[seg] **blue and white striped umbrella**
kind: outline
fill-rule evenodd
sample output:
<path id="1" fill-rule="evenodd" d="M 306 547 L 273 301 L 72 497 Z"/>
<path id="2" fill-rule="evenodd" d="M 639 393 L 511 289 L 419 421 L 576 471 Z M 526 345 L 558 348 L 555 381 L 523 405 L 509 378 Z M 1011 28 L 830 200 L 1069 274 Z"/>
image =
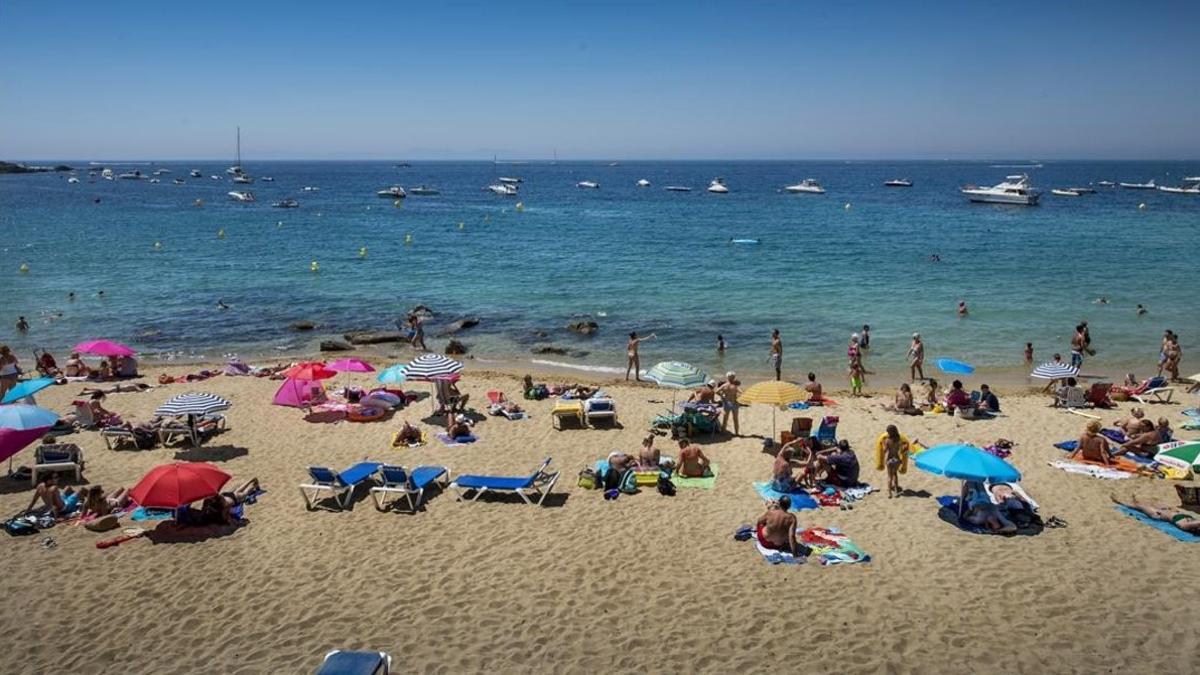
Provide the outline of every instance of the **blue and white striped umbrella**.
<path id="1" fill-rule="evenodd" d="M 430 381 L 439 379 L 448 378 L 459 372 L 463 369 L 463 364 L 440 354 L 427 353 L 419 356 L 405 366 L 404 373 L 406 379 Z"/>
<path id="2" fill-rule="evenodd" d="M 679 389 L 686 389 L 698 387 L 708 382 L 708 374 L 687 363 L 674 361 L 657 363 L 645 373 L 646 378 L 661 386 Z"/>
<path id="3" fill-rule="evenodd" d="M 1053 380 L 1076 376 L 1078 373 L 1078 368 L 1062 362 L 1047 362 L 1036 367 L 1030 375 L 1030 377 L 1041 379 Z"/>
<path id="4" fill-rule="evenodd" d="M 228 400 L 213 394 L 190 392 L 173 397 L 156 409 L 155 414 L 159 416 L 206 415 L 229 409 L 232 404 Z"/>

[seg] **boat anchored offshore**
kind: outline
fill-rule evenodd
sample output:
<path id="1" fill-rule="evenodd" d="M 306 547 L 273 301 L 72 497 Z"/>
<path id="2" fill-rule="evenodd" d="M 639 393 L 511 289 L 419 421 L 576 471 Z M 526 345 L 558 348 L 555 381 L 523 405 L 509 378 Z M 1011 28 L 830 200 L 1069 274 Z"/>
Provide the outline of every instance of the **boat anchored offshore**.
<path id="1" fill-rule="evenodd" d="M 376 192 L 377 196 L 385 198 L 396 199 L 404 199 L 407 195 L 403 187 L 399 186 L 392 186 L 390 187 Z"/>
<path id="2" fill-rule="evenodd" d="M 724 183 L 723 178 L 714 178 L 707 188 L 707 191 L 711 193 L 721 194 L 725 194 L 729 192 L 728 188 Z"/>
<path id="3" fill-rule="evenodd" d="M 508 177 L 502 176 L 498 178 L 498 182 L 505 184 L 518 184 L 523 182 L 523 179 L 519 177 Z"/>
<path id="4" fill-rule="evenodd" d="M 1033 188 L 1027 175 L 1008 175 L 1005 181 L 991 187 L 979 187 L 968 185 L 960 190 L 971 202 L 1021 205 L 1036 205 L 1040 196 L 1040 192 Z"/>
<path id="5" fill-rule="evenodd" d="M 189 173 L 190 176 L 194 178 L 200 178 L 202 177 L 202 173 L 198 170 L 196 169 L 192 169 Z"/>
<path id="6" fill-rule="evenodd" d="M 248 191 L 231 191 L 226 194 L 234 201 L 245 203 L 251 203 L 256 201 L 253 193 Z"/>
<path id="7" fill-rule="evenodd" d="M 664 190 L 674 192 L 691 192 L 693 188 L 685 186 L 675 186 L 669 185 L 664 188 Z"/>
<path id="8" fill-rule="evenodd" d="M 1081 192 L 1072 188 L 1065 188 L 1063 189 L 1052 189 L 1051 192 L 1054 195 L 1059 196 L 1076 197 L 1083 196 Z"/>
<path id="9" fill-rule="evenodd" d="M 580 188 L 591 189 L 597 189 L 601 186 L 598 182 L 590 181 L 581 181 L 576 184 L 576 187 Z"/>
<path id="10" fill-rule="evenodd" d="M 809 178 L 804 180 L 797 184 L 785 187 L 784 190 L 790 193 L 800 193 L 825 194 L 825 189 L 814 179 Z"/>
<path id="11" fill-rule="evenodd" d="M 1119 186 L 1126 189 L 1130 189 L 1153 190 L 1157 188 L 1154 179 L 1144 183 L 1138 183 L 1120 182 Z"/>
<path id="12" fill-rule="evenodd" d="M 900 179 L 894 179 L 885 181 L 884 186 L 891 187 L 912 187 L 913 183 L 910 179 L 906 178 Z"/>
<path id="13" fill-rule="evenodd" d="M 639 187 L 647 187 L 651 185 L 651 182 L 648 180 L 643 178 L 638 180 L 636 184 Z"/>
<path id="14" fill-rule="evenodd" d="M 497 195 L 504 196 L 516 196 L 518 193 L 518 187 L 514 184 L 499 183 L 486 186 L 484 189 L 488 190 Z"/>
<path id="15" fill-rule="evenodd" d="M 426 186 L 418 186 L 409 190 L 410 195 L 425 196 L 440 195 L 440 190 Z"/>
<path id="16" fill-rule="evenodd" d="M 1177 194 L 1200 194 L 1200 177 L 1184 177 L 1179 186 L 1159 186 L 1158 190 L 1163 192 Z"/>
<path id="17" fill-rule="evenodd" d="M 286 198 L 282 200 L 274 203 L 273 202 L 272 207 L 279 208 L 298 208 L 299 204 L 297 200 L 290 198 Z"/>

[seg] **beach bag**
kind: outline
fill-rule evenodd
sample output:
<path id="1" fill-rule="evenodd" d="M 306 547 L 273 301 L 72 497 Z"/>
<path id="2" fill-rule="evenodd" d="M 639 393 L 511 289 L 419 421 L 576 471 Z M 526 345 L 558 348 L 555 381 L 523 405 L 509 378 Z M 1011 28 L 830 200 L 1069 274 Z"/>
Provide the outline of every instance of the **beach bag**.
<path id="1" fill-rule="evenodd" d="M 135 446 L 140 450 L 144 450 L 153 449 L 157 443 L 158 438 L 154 431 L 150 429 L 141 427 L 136 427 L 132 430 Z"/>
<path id="2" fill-rule="evenodd" d="M 657 482 L 657 489 L 660 494 L 664 496 L 676 496 L 676 487 L 669 477 L 660 475 Z"/>
<path id="3" fill-rule="evenodd" d="M 618 488 L 620 492 L 628 494 L 633 494 L 638 492 L 637 477 L 637 472 L 632 469 L 628 469 L 622 474 Z"/>
<path id="4" fill-rule="evenodd" d="M 595 470 L 591 468 L 586 468 L 580 471 L 578 479 L 578 486 L 585 489 L 595 489 L 599 484 L 599 478 Z"/>
<path id="5" fill-rule="evenodd" d="M 4 522 L 4 528 L 7 533 L 12 536 L 22 536 L 34 534 L 38 532 L 38 528 L 32 523 L 25 519 L 17 517 Z"/>

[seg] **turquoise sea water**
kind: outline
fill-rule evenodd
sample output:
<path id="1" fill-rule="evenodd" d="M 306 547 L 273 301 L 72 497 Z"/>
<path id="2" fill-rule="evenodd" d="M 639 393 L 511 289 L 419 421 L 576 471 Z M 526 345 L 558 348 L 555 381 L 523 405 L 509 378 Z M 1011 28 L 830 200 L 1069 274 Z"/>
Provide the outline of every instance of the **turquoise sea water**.
<path id="1" fill-rule="evenodd" d="M 1053 197 L 1048 189 L 1103 180 L 1172 183 L 1200 172 L 1200 162 L 1053 162 L 1038 168 L 1011 168 L 987 162 L 602 162 L 494 164 L 490 162 L 418 162 L 401 169 L 388 162 L 246 162 L 248 172 L 277 179 L 248 186 L 259 198 L 255 205 L 229 202 L 222 162 L 110 164 L 116 171 L 170 169 L 160 182 L 90 179 L 79 170 L 80 185 L 54 174 L 0 176 L 0 305 L 0 338 L 25 358 L 36 345 L 58 350 L 89 336 L 124 340 L 143 352 L 215 357 L 234 350 L 252 356 L 305 349 L 351 328 L 387 328 L 407 308 L 423 302 L 447 320 L 475 314 L 483 323 L 460 336 L 478 356 L 529 361 L 533 345 L 554 344 L 589 353 L 585 356 L 540 358 L 588 366 L 621 367 L 628 330 L 659 335 L 644 347 L 643 365 L 670 358 L 693 361 L 714 370 L 766 371 L 770 329 L 782 329 L 788 370 L 841 368 L 847 336 L 865 322 L 873 325 L 872 367 L 900 369 L 910 333 L 922 332 L 931 359 L 947 355 L 986 368 L 1019 367 L 1024 342 L 1033 341 L 1039 360 L 1063 350 L 1076 321 L 1089 319 L 1101 365 L 1121 368 L 1153 365 L 1163 328 L 1180 332 L 1186 360 L 1200 325 L 1194 304 L 1200 197 L 1110 188 L 1078 198 Z M 956 190 L 964 183 L 990 184 L 1024 171 L 1046 192 L 1039 207 L 971 205 Z M 440 196 L 409 196 L 398 209 L 374 192 L 393 184 L 438 187 Z M 506 199 L 481 190 L 500 175 L 523 177 L 520 196 Z M 564 329 L 569 320 L 588 315 L 602 326 L 596 336 L 580 339 Z M 825 195 L 790 195 L 778 189 L 812 176 L 829 190 Z M 294 319 L 315 319 L 322 327 L 308 335 L 287 330 Z M 713 177 L 724 176 L 731 193 L 715 196 L 704 189 Z M 718 362 L 713 347 L 717 333 L 724 333 L 731 350 Z M 17 315 L 27 316 L 33 326 L 26 336 L 12 330 Z M 884 188 L 884 179 L 911 177 L 913 188 Z M 283 196 L 299 199 L 299 209 L 270 208 Z M 960 320 L 953 311 L 959 298 L 967 300 L 972 314 Z M 436 323 L 428 328 L 431 348 L 443 347 Z M 729 245 L 729 238 L 760 238 L 758 246 Z M 664 192 L 667 184 L 692 186 L 692 193 Z M 598 191 L 575 188 L 579 180 L 599 181 Z M 1139 302 L 1150 314 L 1134 315 Z"/>

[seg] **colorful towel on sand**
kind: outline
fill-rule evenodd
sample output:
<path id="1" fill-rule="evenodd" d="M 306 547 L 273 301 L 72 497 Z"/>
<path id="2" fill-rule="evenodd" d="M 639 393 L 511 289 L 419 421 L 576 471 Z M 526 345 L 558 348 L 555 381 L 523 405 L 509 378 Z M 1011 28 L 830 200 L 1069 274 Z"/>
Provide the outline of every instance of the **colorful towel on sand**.
<path id="1" fill-rule="evenodd" d="M 756 492 L 765 500 L 776 501 L 785 494 L 791 499 L 791 506 L 790 511 L 798 511 L 805 510 L 816 509 L 820 506 L 806 491 L 800 491 L 784 493 L 772 488 L 770 482 L 754 482 L 753 486 Z"/>
<path id="2" fill-rule="evenodd" d="M 1096 478 L 1111 479 L 1123 479 L 1132 478 L 1135 474 L 1115 469 L 1094 465 L 1062 460 L 1047 463 L 1051 466 L 1062 470 L 1071 473 L 1086 475 Z"/>
<path id="3" fill-rule="evenodd" d="M 173 510 L 167 509 L 147 509 L 143 507 L 137 507 L 130 515 L 131 521 L 140 521 L 163 520 L 172 518 L 174 514 Z"/>
<path id="4" fill-rule="evenodd" d="M 446 432 L 441 432 L 436 435 L 436 438 L 448 447 L 459 447 L 476 442 L 478 439 L 473 435 L 462 437 L 451 438 Z"/>
<path id="5" fill-rule="evenodd" d="M 816 559 L 823 566 L 843 564 L 865 563 L 870 562 L 870 556 L 851 541 L 848 536 L 835 529 L 817 528 L 811 528 L 797 532 L 797 540 L 811 549 L 810 556 Z M 755 536 L 754 541 L 757 550 L 769 564 L 799 564 L 805 561 L 805 557 L 798 557 L 786 552 L 765 548 Z"/>
<path id="6" fill-rule="evenodd" d="M 718 466 L 715 462 L 709 465 L 710 475 L 698 478 L 682 477 L 676 473 L 671 476 L 671 480 L 677 488 L 713 489 L 719 473 Z"/>
<path id="7" fill-rule="evenodd" d="M 1195 543 L 1200 542 L 1200 536 L 1181 530 L 1170 523 L 1154 519 L 1132 508 L 1122 505 L 1115 505 L 1116 509 L 1137 520 L 1174 538 L 1180 541 L 1191 543 Z"/>

